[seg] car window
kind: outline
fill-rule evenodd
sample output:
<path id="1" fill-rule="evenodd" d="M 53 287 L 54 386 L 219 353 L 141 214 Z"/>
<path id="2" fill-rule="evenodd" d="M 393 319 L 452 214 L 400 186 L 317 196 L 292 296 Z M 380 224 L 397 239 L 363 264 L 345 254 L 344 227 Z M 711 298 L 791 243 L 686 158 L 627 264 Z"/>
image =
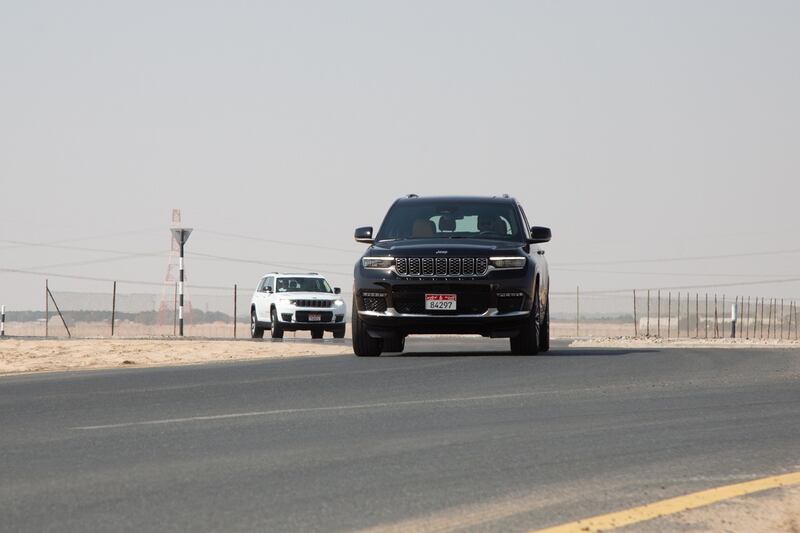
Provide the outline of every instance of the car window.
<path id="1" fill-rule="evenodd" d="M 276 292 L 280 293 L 289 292 L 315 292 L 332 293 L 333 291 L 327 281 L 321 278 L 301 277 L 279 277 L 276 282 Z"/>
<path id="2" fill-rule="evenodd" d="M 520 241 L 528 234 L 521 227 L 520 214 L 512 203 L 468 201 L 433 200 L 429 202 L 416 202 L 393 205 L 387 215 L 375 240 L 430 238 L 469 238 L 511 240 Z"/>

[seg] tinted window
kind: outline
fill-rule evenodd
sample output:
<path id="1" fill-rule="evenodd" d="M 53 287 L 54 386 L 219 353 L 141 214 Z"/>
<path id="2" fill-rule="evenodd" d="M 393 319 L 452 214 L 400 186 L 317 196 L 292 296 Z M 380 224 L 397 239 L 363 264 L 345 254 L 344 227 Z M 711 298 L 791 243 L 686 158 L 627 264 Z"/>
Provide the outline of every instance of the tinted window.
<path id="1" fill-rule="evenodd" d="M 519 218 L 514 204 L 495 202 L 419 202 L 395 204 L 388 212 L 375 240 L 430 238 L 477 238 L 511 240 L 518 241 L 523 240 Z"/>

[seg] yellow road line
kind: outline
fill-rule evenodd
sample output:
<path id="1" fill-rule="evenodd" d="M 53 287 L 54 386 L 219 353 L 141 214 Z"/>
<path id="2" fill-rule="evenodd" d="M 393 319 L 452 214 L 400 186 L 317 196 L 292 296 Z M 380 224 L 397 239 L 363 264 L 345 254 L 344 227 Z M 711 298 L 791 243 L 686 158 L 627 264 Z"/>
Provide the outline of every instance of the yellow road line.
<path id="1" fill-rule="evenodd" d="M 762 491 L 796 484 L 800 484 L 800 472 L 794 472 L 715 488 L 655 502 L 617 512 L 597 516 L 536 531 L 532 533 L 586 533 L 612 529 L 637 523 L 672 514 L 705 506 L 725 500 Z"/>

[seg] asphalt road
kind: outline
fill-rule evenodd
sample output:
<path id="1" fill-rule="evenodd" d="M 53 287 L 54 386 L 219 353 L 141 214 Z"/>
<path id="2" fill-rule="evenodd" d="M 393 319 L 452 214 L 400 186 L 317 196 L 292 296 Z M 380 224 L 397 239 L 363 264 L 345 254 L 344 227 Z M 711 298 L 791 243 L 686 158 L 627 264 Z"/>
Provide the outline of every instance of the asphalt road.
<path id="1" fill-rule="evenodd" d="M 4 531 L 89 531 L 93 530 L 180 531 L 333 531 L 395 526 L 400 530 L 453 527 L 473 531 L 525 531 L 737 481 L 800 469 L 800 349 L 571 349 L 558 342 L 547 356 L 517 357 L 497 352 L 507 344 L 484 341 L 437 343 L 410 340 L 406 355 L 376 358 L 324 357 L 162 368 L 40 374 L 0 378 L 0 529 Z"/>

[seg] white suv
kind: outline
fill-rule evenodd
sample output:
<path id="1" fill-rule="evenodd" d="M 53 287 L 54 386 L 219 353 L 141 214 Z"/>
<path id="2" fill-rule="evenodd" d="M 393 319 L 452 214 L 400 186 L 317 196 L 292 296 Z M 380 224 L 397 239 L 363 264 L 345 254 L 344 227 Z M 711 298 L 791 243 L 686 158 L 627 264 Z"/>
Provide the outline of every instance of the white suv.
<path id="1" fill-rule="evenodd" d="M 323 276 L 315 273 L 301 274 L 271 273 L 262 277 L 252 297 L 250 317 L 251 321 L 251 337 L 262 338 L 266 329 L 270 329 L 272 338 L 282 338 L 284 331 L 310 330 L 313 339 L 322 338 L 324 331 L 332 331 L 334 338 L 343 338 L 345 334 L 345 326 L 346 304 L 339 296 L 341 290 L 337 288 L 332 289 Z"/>

